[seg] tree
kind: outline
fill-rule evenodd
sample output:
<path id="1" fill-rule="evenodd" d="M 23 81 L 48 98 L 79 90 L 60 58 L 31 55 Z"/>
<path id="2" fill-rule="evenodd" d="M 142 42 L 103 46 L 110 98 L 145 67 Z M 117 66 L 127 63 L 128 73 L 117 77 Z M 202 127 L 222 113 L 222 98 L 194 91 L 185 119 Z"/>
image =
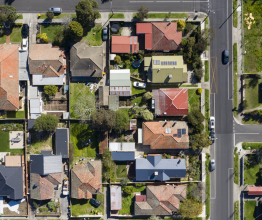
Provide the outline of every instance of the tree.
<path id="1" fill-rule="evenodd" d="M 81 39 L 81 38 L 83 35 L 83 29 L 81 25 L 81 24 L 76 21 L 71 21 L 69 25 L 69 35 L 72 40 L 76 40 L 76 41 L 80 39 Z"/>
<path id="2" fill-rule="evenodd" d="M 146 101 L 152 98 L 153 96 L 152 92 L 146 92 L 145 94 L 144 92 L 143 99 Z"/>
<path id="3" fill-rule="evenodd" d="M 193 110 L 188 114 L 187 119 L 189 123 L 190 124 L 195 127 L 196 126 L 199 124 L 200 124 L 204 121 L 205 117 L 203 115 L 199 110 L 195 109 Z"/>
<path id="4" fill-rule="evenodd" d="M 54 203 L 55 202 L 51 201 L 49 202 L 48 203 L 48 208 L 52 210 L 54 207 Z"/>
<path id="5" fill-rule="evenodd" d="M 114 130 L 116 130 L 118 132 L 126 131 L 127 129 L 127 125 L 129 121 L 129 117 L 127 112 L 119 110 L 118 109 L 115 113 L 116 117 L 116 124 Z"/>
<path id="6" fill-rule="evenodd" d="M 98 10 L 94 10 L 94 8 L 98 8 L 98 3 L 94 0 L 82 0 L 75 6 L 76 10 L 77 20 L 82 26 L 82 27 L 86 27 L 92 22 L 96 19 L 99 18 L 99 14 Z"/>
<path id="7" fill-rule="evenodd" d="M 182 204 L 181 204 L 179 213 L 185 217 L 190 218 L 194 218 L 198 216 L 202 213 L 203 204 L 191 199 L 189 199 L 182 201 Z"/>
<path id="8" fill-rule="evenodd" d="M 196 43 L 194 47 L 198 54 L 199 53 L 200 54 L 204 52 L 202 51 L 205 51 L 207 47 L 207 42 L 203 40 L 204 41 Z"/>
<path id="9" fill-rule="evenodd" d="M 52 10 L 51 12 L 50 8 L 46 13 L 47 18 L 51 20 L 52 19 L 54 18 L 54 14 Z"/>
<path id="10" fill-rule="evenodd" d="M 186 24 L 186 22 L 182 20 L 178 20 L 177 23 L 177 28 L 180 32 L 181 31 L 185 28 Z"/>
<path id="11" fill-rule="evenodd" d="M 190 194 L 193 198 L 194 199 L 198 202 L 202 202 L 201 199 L 202 199 L 202 195 L 203 183 L 201 182 L 197 183 L 189 183 L 190 189 Z"/>
<path id="12" fill-rule="evenodd" d="M 95 113 L 91 115 L 91 118 L 93 126 L 103 131 L 107 131 L 111 132 L 114 127 L 115 127 L 116 123 L 116 115 L 114 111 L 112 110 L 99 109 L 99 110 L 95 112 Z"/>
<path id="13" fill-rule="evenodd" d="M 46 85 L 48 86 L 44 86 L 44 91 L 46 95 L 50 96 L 54 96 L 58 90 L 58 87 L 54 85 Z"/>
<path id="14" fill-rule="evenodd" d="M 206 28 L 202 31 L 201 36 L 201 38 L 205 39 L 208 43 L 209 45 L 210 43 L 213 39 L 215 36 L 215 32 L 214 28 Z"/>
<path id="15" fill-rule="evenodd" d="M 121 57 L 118 55 L 116 55 L 114 59 L 114 61 L 118 64 L 119 64 L 123 61 L 121 61 Z"/>
<path id="16" fill-rule="evenodd" d="M 50 133 L 54 131 L 56 128 L 58 124 L 59 120 L 56 116 L 47 114 L 43 114 L 35 120 L 34 126 L 34 130 L 38 132 L 42 132 L 45 131 Z"/>
<path id="17" fill-rule="evenodd" d="M 120 180 L 120 185 L 123 187 L 127 186 L 127 184 L 129 181 L 129 179 L 128 178 L 124 178 Z"/>
<path id="18" fill-rule="evenodd" d="M 137 18 L 141 20 L 142 21 L 146 18 L 148 18 L 148 15 L 149 9 L 144 7 L 145 6 L 140 6 L 137 13 Z"/>
<path id="19" fill-rule="evenodd" d="M 85 120 L 89 119 L 91 114 L 95 111 L 95 97 L 91 94 L 81 94 L 77 99 L 73 107 L 74 111 L 73 113 L 76 118 L 79 119 Z"/>
<path id="20" fill-rule="evenodd" d="M 134 190 L 133 186 L 125 186 L 123 189 L 124 192 L 130 195 L 134 192 Z"/>
<path id="21" fill-rule="evenodd" d="M 201 81 L 201 79 L 203 75 L 203 69 L 197 69 L 194 71 L 194 75 L 198 81 Z"/>
<path id="22" fill-rule="evenodd" d="M 195 151 L 196 150 L 201 151 L 202 149 L 207 147 L 212 144 L 212 143 L 211 139 L 210 141 L 207 134 L 205 133 L 201 133 L 203 134 L 198 134 L 192 135 L 191 134 L 189 143 L 190 147 L 191 148 Z"/>
<path id="23" fill-rule="evenodd" d="M 194 25 L 191 24 L 193 23 L 186 23 L 184 30 L 184 34 L 187 35 L 185 34 L 189 33 L 192 29 L 193 31 Z"/>
<path id="24" fill-rule="evenodd" d="M 149 220 L 161 220 L 161 217 L 155 215 L 151 215 L 153 216 L 149 216 L 151 217 L 147 219 Z"/>
<path id="25" fill-rule="evenodd" d="M 143 119 L 147 121 L 152 120 L 153 120 L 154 116 L 148 109 L 147 109 L 143 111 L 142 115 Z"/>
<path id="26" fill-rule="evenodd" d="M 182 39 L 181 44 L 183 46 L 185 46 L 187 44 L 187 40 L 186 39 Z"/>
<path id="27" fill-rule="evenodd" d="M 17 11 L 15 7 L 7 5 L 1 5 L 0 8 L 0 20 L 3 21 L 14 21 L 16 20 L 18 16 L 17 15 Z"/>

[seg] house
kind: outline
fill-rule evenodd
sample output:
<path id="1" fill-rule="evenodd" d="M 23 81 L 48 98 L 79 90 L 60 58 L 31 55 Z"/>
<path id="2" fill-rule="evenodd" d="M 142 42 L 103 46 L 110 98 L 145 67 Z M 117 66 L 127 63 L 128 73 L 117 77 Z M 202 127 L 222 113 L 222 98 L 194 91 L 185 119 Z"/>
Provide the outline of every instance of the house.
<path id="1" fill-rule="evenodd" d="M 127 96 L 131 96 L 131 88 L 130 73 L 130 69 L 121 69 L 117 70 L 110 70 L 110 95 Z"/>
<path id="2" fill-rule="evenodd" d="M 111 152 L 111 154 L 112 160 L 117 161 L 134 161 L 135 159 L 135 152 L 123 152 L 119 151 L 121 152 Z"/>
<path id="3" fill-rule="evenodd" d="M 66 159 L 70 157 L 68 157 L 69 145 L 69 129 L 67 128 L 59 128 L 61 129 L 56 129 L 55 136 L 55 149 L 56 155 L 62 155 L 62 159 Z"/>
<path id="4" fill-rule="evenodd" d="M 149 181 L 147 180 L 156 181 L 167 181 L 171 179 L 172 178 L 184 178 L 186 175 L 186 166 L 185 159 L 162 159 L 162 155 L 148 155 L 147 158 L 140 158 L 136 159 L 136 181 Z"/>
<path id="5" fill-rule="evenodd" d="M 181 45 L 182 37 L 182 31 L 177 31 L 177 23 L 175 22 L 157 22 L 153 23 L 137 23 L 136 26 L 136 33 L 139 34 L 145 34 L 145 50 L 164 51 L 166 52 L 171 51 L 180 50 L 182 49 Z"/>
<path id="6" fill-rule="evenodd" d="M 135 142 L 110 142 L 109 145 L 109 151 L 117 151 L 130 152 L 134 152 L 135 150 Z"/>
<path id="7" fill-rule="evenodd" d="M 155 121 L 153 122 L 143 122 L 142 126 L 143 144 L 144 145 L 150 145 L 151 150 L 152 149 L 188 149 L 189 147 L 189 143 L 188 126 L 186 122 L 184 121 Z"/>
<path id="8" fill-rule="evenodd" d="M 70 53 L 70 69 L 72 80 L 73 81 L 97 81 L 97 77 L 98 78 L 103 76 L 103 48 L 102 46 L 98 47 L 90 47 L 83 42 L 78 42 L 71 46 Z"/>
<path id="9" fill-rule="evenodd" d="M 10 199 L 17 200 L 21 200 L 24 196 L 23 169 L 21 160 L 21 156 L 5 156 L 5 165 L 0 165 L 0 196 L 5 196 Z"/>
<path id="10" fill-rule="evenodd" d="M 109 102 L 108 104 L 109 90 L 109 86 L 100 86 L 99 89 L 98 94 L 99 92 L 99 104 L 102 106 L 108 106 Z"/>
<path id="11" fill-rule="evenodd" d="M 173 89 L 167 88 L 169 89 L 156 89 L 152 90 L 153 95 L 152 99 L 152 103 L 154 100 L 155 106 L 155 114 L 158 116 L 181 116 L 188 115 L 188 91 L 187 89 L 175 88 L 171 88 Z"/>
<path id="12" fill-rule="evenodd" d="M 136 36 L 112 36 L 111 53 L 137 53 L 139 49 L 138 37 Z"/>
<path id="13" fill-rule="evenodd" d="M 18 45 L 14 44 L 7 44 L 3 45 L 0 45 L 0 65 L 1 63 L 0 72 L 0 110 L 18 110 L 19 108 L 19 53 L 19 49 Z"/>
<path id="14" fill-rule="evenodd" d="M 60 86 L 65 83 L 66 65 L 66 57 L 63 49 L 56 47 L 52 47 L 52 44 L 32 44 L 29 53 L 28 63 L 29 67 L 29 71 L 32 78 L 32 85 L 40 86 L 51 85 L 55 85 Z"/>
<path id="15" fill-rule="evenodd" d="M 151 57 L 145 57 L 144 60 L 144 69 L 147 73 L 147 82 L 150 83 L 166 83 L 166 84 L 170 83 L 177 84 L 187 82 L 187 66 L 183 61 L 183 56 L 153 56 Z"/>
<path id="16" fill-rule="evenodd" d="M 121 186 L 111 185 L 110 188 L 110 198 L 111 210 L 121 210 L 122 208 L 122 195 Z"/>
<path id="17" fill-rule="evenodd" d="M 72 170 L 71 168 L 71 198 L 80 199 L 91 199 L 93 194 L 101 194 L 102 192 L 102 164 L 100 160 L 96 160 L 94 161 L 90 161 L 85 165 L 82 164 L 74 165 Z"/>
<path id="18" fill-rule="evenodd" d="M 172 215 L 179 211 L 180 209 L 180 205 L 181 201 L 186 200 L 187 196 L 187 187 L 184 185 L 179 185 L 175 186 L 169 185 L 160 185 L 156 186 L 148 185 L 146 188 L 146 195 L 136 195 L 135 200 L 134 211 L 135 215 Z"/>
<path id="19" fill-rule="evenodd" d="M 54 194 L 54 187 L 61 184 L 63 175 L 62 172 L 62 155 L 51 155 L 50 152 L 42 152 L 41 155 L 30 155 L 30 185 L 31 199 L 42 200 L 48 200 L 53 198 Z"/>

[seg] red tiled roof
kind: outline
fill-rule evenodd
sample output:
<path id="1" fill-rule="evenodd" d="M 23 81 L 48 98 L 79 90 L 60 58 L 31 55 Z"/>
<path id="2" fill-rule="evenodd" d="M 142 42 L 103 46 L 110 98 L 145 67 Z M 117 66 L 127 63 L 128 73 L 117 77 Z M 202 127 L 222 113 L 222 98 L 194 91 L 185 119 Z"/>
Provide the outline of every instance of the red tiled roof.
<path id="1" fill-rule="evenodd" d="M 165 116 L 163 115 L 172 116 L 177 116 L 188 115 L 188 93 L 187 89 L 159 89 L 157 90 L 153 90 L 153 99 L 155 99 L 155 111 L 156 115 Z"/>
<path id="2" fill-rule="evenodd" d="M 167 121 L 169 122 L 162 121 L 158 121 L 156 122 L 143 122 L 142 126 L 143 132 L 143 145 L 150 145 L 151 150 L 152 149 L 187 149 L 189 148 L 189 144 L 188 127 L 187 123 L 183 121 Z M 182 134 L 180 138 L 176 135 L 178 134 L 178 129 L 186 129 L 186 134 Z"/>
<path id="3" fill-rule="evenodd" d="M 152 35 L 152 24 L 150 23 L 137 23 L 136 26 L 136 33 L 138 34 L 142 34 L 140 33 L 145 34 L 151 33 Z"/>
<path id="4" fill-rule="evenodd" d="M 137 36 L 112 36 L 112 40 L 111 51 L 113 53 L 137 53 L 137 52 L 139 49 L 138 43 L 138 39 Z"/>
<path id="5" fill-rule="evenodd" d="M 136 195 L 136 202 L 146 202 L 146 195 Z"/>
<path id="6" fill-rule="evenodd" d="M 248 195 L 262 195 L 262 187 L 249 187 L 249 190 Z"/>
<path id="7" fill-rule="evenodd" d="M 7 44 L 5 45 L 0 45 L 0 109 L 5 110 L 15 110 L 19 109 L 19 57 L 18 46 L 13 44 Z"/>

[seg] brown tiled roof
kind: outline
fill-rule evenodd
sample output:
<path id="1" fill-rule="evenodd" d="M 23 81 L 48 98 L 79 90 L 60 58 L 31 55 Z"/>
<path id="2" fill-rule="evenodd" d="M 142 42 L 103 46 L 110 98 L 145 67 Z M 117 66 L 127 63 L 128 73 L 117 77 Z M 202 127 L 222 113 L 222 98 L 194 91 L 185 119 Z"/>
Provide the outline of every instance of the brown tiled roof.
<path id="1" fill-rule="evenodd" d="M 46 77 L 58 77 L 62 74 L 64 74 L 64 69 L 63 58 L 65 58 L 65 56 L 64 52 L 62 48 L 52 47 L 52 45 L 50 44 L 32 44 L 29 53 L 28 65 L 29 65 L 30 74 L 43 74 L 45 78 Z"/>
<path id="2" fill-rule="evenodd" d="M 81 199 L 90 199 L 92 198 L 92 194 L 101 194 L 102 192 L 102 182 L 101 178 L 102 178 L 101 174 L 102 170 L 102 165 L 101 161 L 97 160 L 95 161 L 89 161 L 87 165 L 74 165 L 73 169 L 71 171 L 71 196 L 72 198 Z"/>
<path id="3" fill-rule="evenodd" d="M 4 45 L 0 45 L 0 110 L 15 110 L 19 109 L 19 57 L 18 46 L 13 44 L 8 44 Z"/>
<path id="4" fill-rule="evenodd" d="M 188 127 L 187 123 L 183 121 L 167 121 L 169 122 L 162 121 L 159 121 L 155 122 L 145 122 L 142 124 L 143 134 L 143 145 L 150 145 L 151 149 L 184 149 L 189 148 L 189 144 Z M 186 134 L 181 135 L 181 138 L 177 136 L 178 129 L 186 129 Z"/>
<path id="5" fill-rule="evenodd" d="M 146 191 L 146 195 L 147 199 L 143 202 L 135 202 L 135 215 L 171 215 L 174 210 L 175 212 L 180 210 L 180 201 L 185 200 L 186 198 L 186 186 L 182 185 L 176 186 L 175 187 L 170 185 L 162 185 L 160 186 L 147 186 Z M 183 195 L 181 198 L 181 194 Z"/>

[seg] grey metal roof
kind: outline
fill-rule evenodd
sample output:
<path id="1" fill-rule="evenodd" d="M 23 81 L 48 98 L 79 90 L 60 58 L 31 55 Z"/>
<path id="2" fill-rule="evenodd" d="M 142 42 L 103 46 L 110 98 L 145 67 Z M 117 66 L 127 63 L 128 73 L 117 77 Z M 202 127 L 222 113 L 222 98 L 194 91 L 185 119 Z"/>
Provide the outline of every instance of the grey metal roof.
<path id="1" fill-rule="evenodd" d="M 27 125 L 27 130 L 33 129 L 33 127 L 35 120 L 31 119 L 29 119 Z"/>
<path id="2" fill-rule="evenodd" d="M 185 159 L 181 159 L 181 161 L 178 159 L 162 159 L 162 155 L 159 155 L 155 156 L 149 156 L 145 159 L 140 158 L 136 160 L 136 180 L 139 181 L 153 180 L 157 180 L 161 181 L 170 180 L 170 178 L 181 178 L 185 177 L 186 173 L 186 166 Z"/>
<path id="3" fill-rule="evenodd" d="M 0 196 L 6 196 L 11 199 L 18 200 L 23 198 L 23 171 L 22 167 L 5 167 L 4 165 L 0 165 Z"/>
<path id="4" fill-rule="evenodd" d="M 36 98 L 38 98 L 38 95 L 37 97 L 38 93 L 38 87 L 36 86 L 29 86 L 29 99 Z"/>
<path id="5" fill-rule="evenodd" d="M 60 155 L 53 155 L 49 156 L 45 155 L 30 155 L 30 167 L 31 173 L 36 173 L 42 175 L 47 175 L 53 173 L 61 173 L 62 171 L 62 156 Z"/>
<path id="6" fill-rule="evenodd" d="M 110 87 L 130 87 L 130 69 L 121 69 L 119 70 L 110 70 Z"/>
<path id="7" fill-rule="evenodd" d="M 51 154 L 52 152 L 53 151 L 46 150 L 42 150 L 41 153 L 41 155 L 53 155 Z"/>
<path id="8" fill-rule="evenodd" d="M 135 152 L 111 152 L 112 159 L 115 161 L 131 161 L 135 160 Z"/>
<path id="9" fill-rule="evenodd" d="M 99 89 L 99 101 L 100 105 L 107 106 L 108 106 L 108 101 L 109 91 L 109 87 L 107 86 L 100 86 Z"/>
<path id="10" fill-rule="evenodd" d="M 32 84 L 35 85 L 63 85 L 63 83 L 64 75 L 60 75 L 59 77 L 43 77 L 43 75 L 41 74 L 33 74 L 32 77 L 32 82 L 33 80 Z"/>
<path id="11" fill-rule="evenodd" d="M 109 101 L 109 109 L 114 110 L 112 111 L 117 111 L 119 108 L 119 96 L 117 95 L 109 95 L 109 99 L 108 97 Z"/>
<path id="12" fill-rule="evenodd" d="M 62 158 L 68 158 L 68 129 L 66 128 L 64 129 L 56 129 L 55 138 L 55 149 L 56 155 L 62 155 Z"/>
<path id="13" fill-rule="evenodd" d="M 30 99 L 30 113 L 40 113 L 41 112 L 40 107 L 40 99 L 36 99 L 38 98 L 34 99 Z"/>
<path id="14" fill-rule="evenodd" d="M 28 80 L 29 78 L 28 65 L 27 61 L 28 57 L 28 51 L 19 51 L 19 80 L 24 81 L 24 80 Z"/>

